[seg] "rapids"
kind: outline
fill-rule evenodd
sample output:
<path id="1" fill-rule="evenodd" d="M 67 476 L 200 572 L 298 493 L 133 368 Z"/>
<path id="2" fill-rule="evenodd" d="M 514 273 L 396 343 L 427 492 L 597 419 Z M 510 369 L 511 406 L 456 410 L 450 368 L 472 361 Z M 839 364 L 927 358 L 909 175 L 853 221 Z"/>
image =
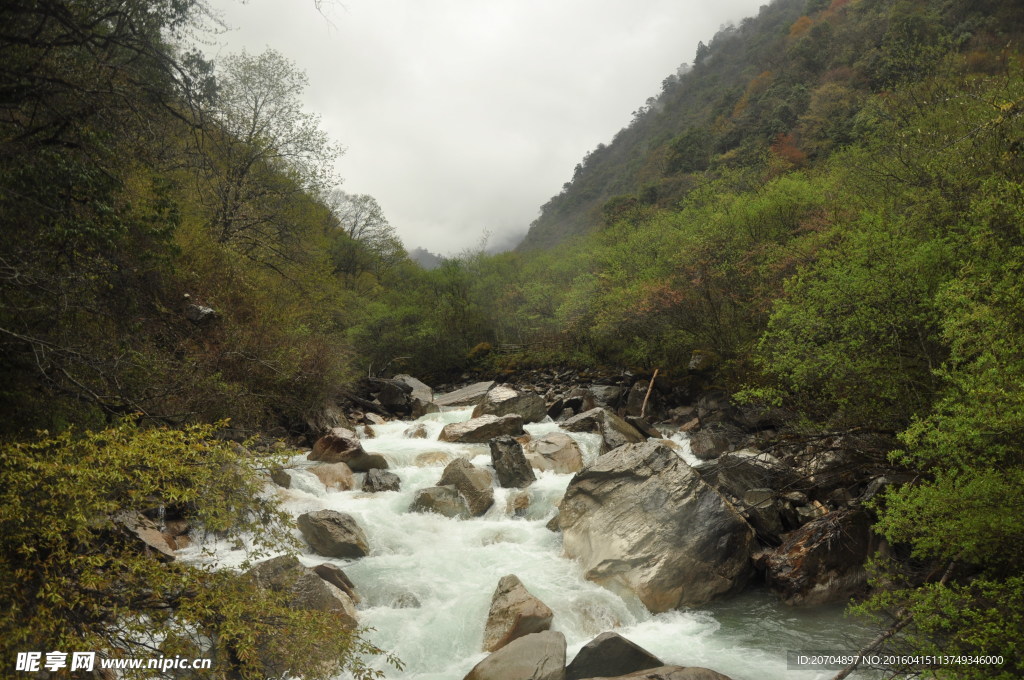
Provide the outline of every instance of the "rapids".
<path id="1" fill-rule="evenodd" d="M 496 489 L 494 506 L 483 517 L 464 520 L 407 512 L 416 490 L 436 484 L 447 461 L 461 455 L 478 466 L 491 464 L 487 446 L 444 443 L 436 439 L 444 424 L 469 419 L 471 408 L 426 415 L 417 421 L 427 426 L 427 439 L 412 439 L 402 436 L 411 423 L 397 421 L 373 426 L 373 438 L 358 428 L 366 451 L 383 454 L 403 484 L 400 492 L 327 491 L 313 473 L 300 473 L 291 490 L 277 489 L 287 510 L 295 516 L 312 510 L 332 509 L 352 514 L 368 535 L 371 555 L 357 560 L 336 560 L 308 553 L 299 557 L 307 567 L 329 561 L 345 569 L 363 600 L 358 606 L 361 625 L 375 629 L 367 635 L 379 647 L 393 651 L 406 665 L 403 672 L 386 669 L 388 679 L 459 680 L 487 654 L 480 650 L 490 599 L 500 577 L 516 573 L 528 590 L 554 610 L 553 629 L 562 632 L 568 641 L 567 662 L 587 642 L 601 632 L 614 630 L 671 664 L 708 667 L 738 680 L 828 680 L 836 671 L 787 669 L 786 650 L 850 653 L 873 635 L 861 624 L 843 617 L 842 606 L 798 610 L 778 604 L 770 593 L 755 590 L 701 609 L 651 615 L 636 598 L 625 599 L 584 579 L 578 564 L 562 556 L 560 535 L 545 528 L 572 476 L 543 472 L 527 490 L 531 504 L 521 518 L 508 513 L 508 499 L 516 490 Z M 208 544 L 220 565 L 237 566 L 245 559 L 245 551 L 223 544 Z M 568 433 L 580 444 L 586 464 L 598 455 L 599 435 Z M 526 425 L 533 436 L 559 430 L 554 422 Z M 678 438 L 681 457 L 694 464 L 684 438 Z M 202 560 L 199 545 L 183 557 Z M 310 465 L 302 455 L 291 461 L 299 468 Z"/>

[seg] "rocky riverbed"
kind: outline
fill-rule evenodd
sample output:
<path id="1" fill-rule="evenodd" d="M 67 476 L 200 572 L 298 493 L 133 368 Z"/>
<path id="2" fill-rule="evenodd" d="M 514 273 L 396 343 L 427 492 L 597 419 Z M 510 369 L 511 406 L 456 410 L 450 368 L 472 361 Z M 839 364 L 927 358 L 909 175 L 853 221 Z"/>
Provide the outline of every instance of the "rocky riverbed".
<path id="1" fill-rule="evenodd" d="M 830 672 L 786 669 L 786 650 L 851 650 L 871 635 L 856 623 L 841 620 L 842 604 L 865 589 L 863 561 L 881 547 L 859 502 L 893 480 L 850 458 L 858 455 L 857 438 L 839 435 L 802 444 L 770 436 L 770 415 L 736 409 L 718 392 L 703 395 L 691 406 L 654 405 L 656 424 L 628 404 L 638 389 L 593 385 L 528 390 L 484 381 L 439 395 L 409 376 L 398 376 L 360 399 L 376 407 L 354 415 L 364 422 L 331 430 L 274 474 L 275 491 L 298 520 L 298 533 L 308 550 L 290 567 L 331 580 L 330 602 L 315 605 L 339 609 L 359 625 L 375 627 L 372 640 L 405 660 L 407 670 L 393 677 L 490 679 L 595 677 L 583 668 L 615 669 L 617 678 L 647 668 L 649 678 L 827 678 Z M 245 553 L 214 544 L 220 562 L 241 562 Z"/>

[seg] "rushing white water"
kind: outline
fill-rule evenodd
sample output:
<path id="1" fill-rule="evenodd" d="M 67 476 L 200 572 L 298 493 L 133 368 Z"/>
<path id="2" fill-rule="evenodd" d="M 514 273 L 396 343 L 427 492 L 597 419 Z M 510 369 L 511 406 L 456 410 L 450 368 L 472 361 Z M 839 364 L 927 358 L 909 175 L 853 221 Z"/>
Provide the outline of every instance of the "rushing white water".
<path id="1" fill-rule="evenodd" d="M 468 419 L 470 408 L 428 415 L 417 421 L 427 427 L 427 439 L 405 438 L 409 422 L 392 422 L 373 427 L 375 437 L 362 439 L 366 451 L 383 454 L 402 485 L 399 492 L 328 491 L 314 474 L 301 472 L 293 478 L 293 489 L 276 491 L 283 496 L 284 507 L 296 516 L 312 510 L 332 509 L 352 514 L 367 533 L 371 554 L 359 560 L 334 560 L 310 553 L 301 557 L 308 566 L 331 561 L 344 569 L 363 598 L 359 606 L 360 623 L 375 629 L 368 637 L 379 646 L 392 651 L 406 664 L 403 672 L 388 670 L 387 677 L 422 680 L 460 680 L 482 657 L 483 632 L 492 593 L 502 575 L 516 574 L 530 591 L 554 611 L 553 628 L 567 636 L 569 660 L 585 643 L 603 631 L 615 630 L 671 664 L 709 667 L 739 680 L 825 680 L 835 671 L 787 670 L 786 650 L 852 651 L 870 635 L 843 618 L 841 608 L 791 609 L 778 604 L 767 593 L 751 592 L 704 609 L 650 615 L 636 598 L 625 599 L 584 579 L 577 563 L 562 556 L 560 535 L 545 528 L 572 476 L 544 472 L 525 490 L 531 502 L 522 517 L 510 514 L 508 501 L 518 490 L 496 489 L 494 506 L 483 517 L 464 520 L 407 512 L 417 490 L 436 484 L 446 463 L 460 455 L 479 465 L 490 465 L 487 445 L 447 444 L 436 439 L 444 424 Z M 598 455 L 599 435 L 568 433 L 578 441 L 588 464 Z M 219 564 L 239 564 L 245 552 L 216 544 Z M 526 425 L 533 436 L 559 430 L 556 423 Z M 678 439 L 681 458 L 696 464 L 684 439 Z M 303 456 L 292 461 L 298 466 L 307 465 Z"/>

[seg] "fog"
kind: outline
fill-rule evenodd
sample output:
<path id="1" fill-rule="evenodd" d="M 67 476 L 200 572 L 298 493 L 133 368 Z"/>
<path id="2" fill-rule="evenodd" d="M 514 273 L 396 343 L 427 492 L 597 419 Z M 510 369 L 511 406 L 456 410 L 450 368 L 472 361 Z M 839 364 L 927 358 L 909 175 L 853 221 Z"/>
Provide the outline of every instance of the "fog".
<path id="1" fill-rule="evenodd" d="M 611 139 L 648 97 L 659 94 L 662 80 L 693 59 L 698 41 L 708 41 L 722 26 L 756 14 L 761 1 L 731 0 L 709 3 L 692 0 L 491 0 L 352 0 L 316 7 L 314 0 L 210 0 L 231 29 L 210 38 L 205 52 L 213 58 L 244 49 L 255 54 L 269 47 L 281 52 L 310 76 L 305 105 L 321 116 L 324 129 L 347 149 L 336 164 L 346 192 L 373 194 L 408 248 L 420 247 L 449 255 L 479 244 L 487 233 L 489 250 L 513 247 L 539 213 L 539 207 L 559 191 L 586 152 Z"/>

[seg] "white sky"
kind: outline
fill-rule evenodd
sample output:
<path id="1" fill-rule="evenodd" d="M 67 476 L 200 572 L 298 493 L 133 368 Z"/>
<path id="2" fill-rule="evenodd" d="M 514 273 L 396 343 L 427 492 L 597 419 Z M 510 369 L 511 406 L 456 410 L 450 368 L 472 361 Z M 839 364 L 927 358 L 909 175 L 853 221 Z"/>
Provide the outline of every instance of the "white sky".
<path id="1" fill-rule="evenodd" d="M 304 97 L 308 108 L 321 116 L 324 129 L 347 149 L 337 164 L 347 192 L 373 194 L 408 248 L 423 247 L 436 253 L 453 254 L 478 243 L 486 229 L 490 246 L 514 247 L 549 198 L 559 192 L 584 154 L 629 123 L 633 111 L 660 92 L 662 80 L 693 59 L 698 41 L 708 42 L 721 26 L 756 14 L 764 0 L 377 0 L 340 0 L 319 14 L 311 0 L 209 0 L 231 28 L 206 50 L 213 58 L 243 49 L 256 54 L 271 46 L 307 73 L 311 84 Z"/>

